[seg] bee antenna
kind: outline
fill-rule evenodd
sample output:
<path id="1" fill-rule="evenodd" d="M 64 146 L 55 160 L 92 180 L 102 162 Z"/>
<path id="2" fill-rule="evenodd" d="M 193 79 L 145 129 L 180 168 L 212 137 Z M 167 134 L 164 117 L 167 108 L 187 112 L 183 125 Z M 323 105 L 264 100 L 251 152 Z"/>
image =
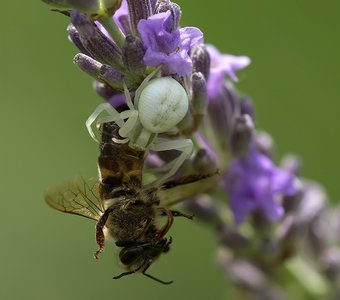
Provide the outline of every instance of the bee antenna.
<path id="1" fill-rule="evenodd" d="M 173 282 L 173 280 L 169 281 L 162 281 L 162 280 L 151 275 L 143 272 L 142 274 L 149 278 L 154 280 L 162 284 L 167 285 L 172 284 Z"/>

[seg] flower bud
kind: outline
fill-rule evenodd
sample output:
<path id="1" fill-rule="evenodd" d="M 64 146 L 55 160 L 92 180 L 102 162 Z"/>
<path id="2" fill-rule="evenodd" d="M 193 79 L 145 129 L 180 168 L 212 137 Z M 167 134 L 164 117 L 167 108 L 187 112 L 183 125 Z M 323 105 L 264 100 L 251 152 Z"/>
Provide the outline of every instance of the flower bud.
<path id="1" fill-rule="evenodd" d="M 148 19 L 149 16 L 151 16 L 153 11 L 151 1 L 149 0 L 127 0 L 129 11 L 130 20 L 133 34 L 138 34 L 137 26 L 140 20 L 144 19 Z"/>
<path id="2" fill-rule="evenodd" d="M 73 43 L 82 53 L 87 55 L 89 56 L 91 55 L 83 45 L 80 38 L 78 31 L 76 29 L 73 24 L 69 24 L 69 25 L 67 28 L 67 30 L 69 34 L 69 38 Z"/>
<path id="3" fill-rule="evenodd" d="M 232 249 L 236 251 L 249 248 L 251 244 L 250 240 L 248 239 L 236 230 L 230 227 L 225 224 L 219 224 L 216 228 L 216 236 L 218 241 L 221 245 Z"/>
<path id="4" fill-rule="evenodd" d="M 180 26 L 180 22 L 182 11 L 181 13 L 181 9 L 179 5 L 170 1 L 158 1 L 156 5 L 156 13 L 161 13 L 165 12 L 170 11 L 173 18 L 173 28 L 169 31 L 173 32 L 177 30 Z"/>
<path id="5" fill-rule="evenodd" d="M 93 86 L 93 87 L 97 94 L 104 99 L 104 100 L 109 101 L 110 98 L 115 95 L 115 93 L 113 89 L 106 84 L 102 82 L 95 80 L 94 79 Z"/>
<path id="6" fill-rule="evenodd" d="M 323 270 L 328 278 L 333 281 L 336 281 L 340 279 L 340 249 L 336 247 L 333 247 L 326 250 L 321 257 L 321 265 Z"/>
<path id="7" fill-rule="evenodd" d="M 218 97 L 214 99 L 210 99 L 208 109 L 209 121 L 211 122 L 212 128 L 221 145 L 222 148 L 227 148 L 230 137 L 233 117 L 238 115 L 238 99 L 235 91 L 231 85 L 226 84 L 223 87 Z"/>
<path id="8" fill-rule="evenodd" d="M 286 155 L 282 158 L 281 163 L 281 165 L 283 169 L 293 174 L 297 175 L 300 173 L 301 167 L 301 162 L 300 158 L 295 155 Z"/>
<path id="9" fill-rule="evenodd" d="M 266 284 L 266 278 L 264 273 L 257 267 L 252 263 L 243 258 L 238 259 L 231 254 L 228 250 L 221 248 L 218 254 L 218 261 L 225 271 L 231 278 L 234 283 L 240 284 L 244 287 L 252 289 L 256 289 L 263 288 Z"/>
<path id="10" fill-rule="evenodd" d="M 92 77 L 96 79 L 99 79 L 100 69 L 102 65 L 102 64 L 90 57 L 82 53 L 80 53 L 74 56 L 73 62 L 83 71 Z"/>
<path id="11" fill-rule="evenodd" d="M 124 64 L 130 72 L 131 72 L 137 75 L 142 75 L 145 71 L 146 67 L 143 61 L 143 58 L 145 54 L 145 50 L 142 42 L 137 36 L 129 35 L 126 38 L 122 48 L 122 59 Z"/>
<path id="12" fill-rule="evenodd" d="M 274 143 L 272 137 L 266 132 L 262 131 L 258 131 L 255 136 L 255 141 L 258 151 L 270 158 L 273 158 L 274 156 Z"/>
<path id="13" fill-rule="evenodd" d="M 84 54 L 78 53 L 74 58 L 74 63 L 80 67 L 84 72 L 88 74 L 95 79 L 108 84 L 111 87 L 115 89 L 122 89 L 122 81 L 124 77 L 124 74 L 110 66 L 102 64 L 99 62 Z"/>
<path id="14" fill-rule="evenodd" d="M 199 119 L 200 118 L 205 115 L 207 109 L 208 103 L 207 90 L 206 81 L 202 73 L 198 72 L 196 72 L 192 74 L 192 107 L 194 115 L 199 116 Z"/>
<path id="15" fill-rule="evenodd" d="M 308 182 L 304 181 L 303 184 L 303 193 L 300 206 L 297 212 L 298 219 L 301 223 L 305 224 L 309 224 L 315 218 L 323 211 L 328 199 L 325 191 L 323 187 L 317 183 L 312 181 Z"/>
<path id="16" fill-rule="evenodd" d="M 177 126 L 181 132 L 181 133 L 185 135 L 189 135 L 196 131 L 200 124 L 203 118 L 206 113 L 208 104 L 207 87 L 206 82 L 202 73 L 197 72 L 192 74 L 191 80 L 192 86 L 191 91 L 192 89 L 192 95 L 190 103 L 190 108 L 185 116 L 182 120 Z"/>
<path id="17" fill-rule="evenodd" d="M 122 89 L 122 83 L 124 78 L 124 74 L 112 67 L 108 65 L 102 65 L 100 69 L 99 78 L 101 79 L 114 89 L 118 89 L 118 90 Z"/>
<path id="18" fill-rule="evenodd" d="M 94 22 L 91 21 L 87 16 L 76 11 L 72 11 L 71 16 L 71 20 L 77 31 L 78 31 L 80 40 L 85 49 L 90 53 L 92 57 L 102 63 L 114 66 L 119 69 L 122 69 L 123 65 L 121 59 L 121 53 L 117 45 L 112 41 L 107 38 L 99 29 Z"/>
<path id="19" fill-rule="evenodd" d="M 249 115 L 252 119 L 255 124 L 256 121 L 255 116 L 255 112 L 252 101 L 248 98 L 244 97 L 239 100 L 240 106 L 240 113 L 241 115 L 245 114 Z"/>
<path id="20" fill-rule="evenodd" d="M 217 166 L 217 162 L 213 157 L 209 155 L 208 151 L 205 149 L 202 149 L 198 150 L 193 160 L 193 166 L 195 171 L 202 174 L 203 173 L 211 173 L 215 172 L 218 168 Z"/>
<path id="21" fill-rule="evenodd" d="M 248 152 L 250 141 L 252 140 L 254 129 L 253 121 L 249 115 L 242 115 L 234 119 L 232 131 L 230 141 L 230 145 L 231 151 L 234 157 L 241 157 L 245 156 Z"/>
<path id="22" fill-rule="evenodd" d="M 193 72 L 198 72 L 202 73 L 206 81 L 208 81 L 210 69 L 210 58 L 209 54 L 204 45 L 201 44 L 197 44 L 193 49 L 191 53 L 191 58 L 193 65 Z"/>

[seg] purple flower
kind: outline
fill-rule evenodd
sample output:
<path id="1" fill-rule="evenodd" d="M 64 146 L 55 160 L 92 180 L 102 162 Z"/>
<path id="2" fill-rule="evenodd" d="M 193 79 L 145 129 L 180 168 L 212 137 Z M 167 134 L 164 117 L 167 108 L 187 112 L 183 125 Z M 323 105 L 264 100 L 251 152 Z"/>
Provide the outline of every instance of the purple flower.
<path id="1" fill-rule="evenodd" d="M 210 45 L 206 45 L 206 48 L 210 56 L 211 62 L 210 72 L 209 76 L 208 85 L 208 92 L 209 98 L 214 99 L 218 96 L 224 83 L 225 75 L 227 75 L 234 81 L 238 81 L 235 71 L 242 69 L 249 65 L 251 61 L 247 56 L 235 56 L 227 54 L 221 54 L 214 46 Z"/>
<path id="2" fill-rule="evenodd" d="M 163 66 L 163 72 L 167 74 L 173 74 L 177 73 L 181 76 L 186 76 L 192 72 L 192 62 L 189 55 L 191 50 L 195 45 L 203 42 L 203 34 L 198 28 L 190 27 L 185 27 L 180 29 L 174 30 L 174 19 L 170 11 L 156 14 L 145 20 L 141 20 L 138 25 L 138 30 L 146 48 L 146 52 L 144 58 L 145 65 L 156 67 L 162 64 Z"/>
<path id="3" fill-rule="evenodd" d="M 281 195 L 293 195 L 297 192 L 294 183 L 294 176 L 290 173 L 283 170 L 275 166 L 273 162 L 266 156 L 258 151 L 253 143 L 252 143 L 246 156 L 241 158 L 235 159 L 231 162 L 227 175 L 223 184 L 225 189 L 230 197 L 232 213 L 237 224 L 242 223 L 247 215 L 254 211 L 261 211 L 269 221 L 275 221 L 281 218 L 284 213 L 282 206 L 277 201 L 277 197 Z"/>
<path id="4" fill-rule="evenodd" d="M 122 0 L 122 2 L 120 8 L 114 13 L 113 17 L 112 17 L 120 30 L 125 34 L 129 33 L 127 31 L 126 25 L 129 21 L 129 14 L 127 2 L 126 0 Z M 95 22 L 97 26 L 105 35 L 105 36 L 111 40 L 112 40 L 112 37 L 111 36 L 101 23 L 97 21 L 95 21 Z"/>
<path id="5" fill-rule="evenodd" d="M 125 26 L 124 26 L 127 21 L 129 17 L 129 12 L 127 2 L 126 0 L 122 0 L 121 6 L 120 7 L 115 13 L 113 16 L 114 20 L 119 28 L 125 33 Z"/>

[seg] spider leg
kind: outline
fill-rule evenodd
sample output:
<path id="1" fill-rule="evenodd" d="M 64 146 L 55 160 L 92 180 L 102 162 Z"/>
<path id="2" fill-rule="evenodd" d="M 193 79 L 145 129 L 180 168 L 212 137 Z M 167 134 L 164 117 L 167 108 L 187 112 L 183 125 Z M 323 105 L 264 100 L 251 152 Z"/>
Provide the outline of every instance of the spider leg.
<path id="1" fill-rule="evenodd" d="M 134 108 L 134 107 L 129 91 L 124 81 L 123 82 L 124 93 L 127 103 L 127 104 L 130 110 L 133 110 Z"/>
<path id="2" fill-rule="evenodd" d="M 90 135 L 95 141 L 99 143 L 99 142 L 93 130 L 92 124 L 93 126 L 93 124 L 101 113 L 105 111 L 111 116 L 118 116 L 119 112 L 108 103 L 103 103 L 99 105 L 98 105 L 92 114 L 90 115 L 85 124 L 88 131 Z M 124 121 L 118 117 L 117 121 L 117 125 L 121 128 L 124 124 Z"/>
<path id="3" fill-rule="evenodd" d="M 148 83 L 158 72 L 161 68 L 163 66 L 159 66 L 145 78 L 141 84 L 136 90 L 134 98 L 134 107 L 137 108 L 138 108 L 138 103 L 140 96 L 140 95 L 142 91 Z"/>
<path id="4" fill-rule="evenodd" d="M 97 125 L 99 125 L 103 123 L 112 122 L 117 122 L 117 123 L 120 127 L 119 131 L 119 135 L 124 138 L 127 138 L 129 133 L 133 130 L 138 120 L 138 111 L 134 110 L 126 110 L 120 113 L 100 118 L 97 121 Z M 125 139 L 121 140 L 115 139 L 114 141 L 118 143 L 125 143 L 129 141 L 129 139 Z M 120 126 L 117 121 L 121 121 L 125 120 L 126 118 L 126 121 Z"/>
<path id="5" fill-rule="evenodd" d="M 150 148 L 152 150 L 157 151 L 176 150 L 181 151 L 181 154 L 172 161 L 167 164 L 162 168 L 166 170 L 168 169 L 170 170 L 159 179 L 156 181 L 159 183 L 163 182 L 170 177 L 173 176 L 187 158 L 191 155 L 193 148 L 193 142 L 189 139 L 179 140 L 175 140 L 157 139 Z"/>

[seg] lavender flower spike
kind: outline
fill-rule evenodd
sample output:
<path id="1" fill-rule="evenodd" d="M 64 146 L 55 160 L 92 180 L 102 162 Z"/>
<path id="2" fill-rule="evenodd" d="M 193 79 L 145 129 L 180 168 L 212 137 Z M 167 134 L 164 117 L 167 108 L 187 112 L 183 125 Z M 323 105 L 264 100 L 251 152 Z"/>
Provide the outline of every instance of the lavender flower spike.
<path id="1" fill-rule="evenodd" d="M 246 156 L 233 160 L 229 168 L 228 173 L 223 183 L 225 189 L 230 197 L 231 203 L 231 207 L 236 223 L 241 224 L 249 213 L 256 211 L 262 212 L 269 221 L 276 221 L 282 217 L 284 213 L 282 206 L 276 201 L 277 196 L 284 195 L 293 195 L 297 192 L 294 183 L 294 176 L 291 174 L 275 166 L 273 162 L 266 156 L 260 153 L 256 148 L 254 143 L 252 143 Z"/>
<path id="2" fill-rule="evenodd" d="M 192 72 L 192 62 L 189 55 L 191 50 L 194 46 L 203 42 L 203 34 L 198 28 L 192 27 L 185 27 L 174 31 L 175 24 L 174 19 L 170 11 L 166 11 L 168 12 L 155 14 L 146 20 L 141 20 L 138 25 L 138 30 L 143 40 L 146 49 L 146 53 L 144 57 L 144 61 L 146 65 L 156 67 L 162 64 L 163 66 L 163 72 L 166 74 L 178 74 L 181 76 L 186 76 Z"/>
<path id="3" fill-rule="evenodd" d="M 234 81 L 238 81 L 235 71 L 242 69 L 249 65 L 251 61 L 247 56 L 235 56 L 227 54 L 221 54 L 214 46 L 210 45 L 206 45 L 206 48 L 210 56 L 211 65 L 208 83 L 208 94 L 210 99 L 216 99 L 219 95 L 225 79 L 226 74 Z"/>

